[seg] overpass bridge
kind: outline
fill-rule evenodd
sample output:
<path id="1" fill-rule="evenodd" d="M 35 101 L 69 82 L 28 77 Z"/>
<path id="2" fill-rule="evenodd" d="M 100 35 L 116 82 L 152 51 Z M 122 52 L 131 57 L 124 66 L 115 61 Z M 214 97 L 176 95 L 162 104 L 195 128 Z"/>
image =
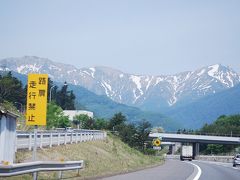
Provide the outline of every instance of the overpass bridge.
<path id="1" fill-rule="evenodd" d="M 154 138 L 161 138 L 163 142 L 172 142 L 189 143 L 193 144 L 193 153 L 194 157 L 199 155 L 199 145 L 200 143 L 211 144 L 221 144 L 236 145 L 240 145 L 240 137 L 236 137 L 218 136 L 200 135 L 187 134 L 183 134 L 165 133 L 151 133 L 150 132 L 149 137 Z"/>
<path id="2" fill-rule="evenodd" d="M 161 137 L 163 142 L 172 142 L 191 143 L 198 143 L 215 144 L 225 144 L 236 145 L 240 145 L 240 137 L 236 137 L 218 136 L 201 135 L 183 134 L 165 133 L 150 133 L 149 137 L 154 137 L 152 138 Z"/>

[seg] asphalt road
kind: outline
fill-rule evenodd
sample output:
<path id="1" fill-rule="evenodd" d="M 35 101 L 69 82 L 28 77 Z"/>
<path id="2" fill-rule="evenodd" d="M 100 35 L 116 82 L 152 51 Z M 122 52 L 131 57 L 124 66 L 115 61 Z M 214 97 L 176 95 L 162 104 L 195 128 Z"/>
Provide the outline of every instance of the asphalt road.
<path id="1" fill-rule="evenodd" d="M 103 178 L 103 180 L 186 180 L 194 171 L 194 166 L 190 164 L 182 162 L 179 160 L 167 160 L 164 165 L 159 166 L 152 168 L 139 171 L 121 175 L 114 176 L 106 178 Z"/>
<path id="2" fill-rule="evenodd" d="M 200 180 L 236 180 L 240 180 L 240 167 L 232 167 L 232 164 L 230 163 L 212 162 L 200 161 L 194 161 L 193 163 L 197 165 L 201 168 L 202 173 L 199 179 Z"/>
<path id="3" fill-rule="evenodd" d="M 152 168 L 139 171 L 126 174 L 120 175 L 104 178 L 101 180 L 124 180 L 128 179 L 135 180 L 240 180 L 240 167 L 234 168 L 231 163 L 219 163 L 215 162 L 195 161 L 190 162 L 188 161 L 183 161 L 170 159 L 166 161 L 164 165 Z"/>

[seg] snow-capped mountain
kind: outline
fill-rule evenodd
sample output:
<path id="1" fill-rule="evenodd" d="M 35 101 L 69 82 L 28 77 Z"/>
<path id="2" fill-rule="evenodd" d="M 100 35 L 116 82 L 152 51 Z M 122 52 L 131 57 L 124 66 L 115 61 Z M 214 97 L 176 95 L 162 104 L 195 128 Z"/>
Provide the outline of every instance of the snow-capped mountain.
<path id="1" fill-rule="evenodd" d="M 82 86 L 99 95 L 105 95 L 113 100 L 124 104 L 137 106 L 145 109 L 152 110 L 167 108 L 176 104 L 188 102 L 213 93 L 219 92 L 225 89 L 231 88 L 240 82 L 240 76 L 232 69 L 219 64 L 217 64 L 201 68 L 195 71 L 184 72 L 173 75 L 162 75 L 156 76 L 127 74 L 117 70 L 106 67 L 83 68 L 79 69 L 71 65 L 53 62 L 47 59 L 31 56 L 26 56 L 21 58 L 8 58 L 0 61 L 0 68 L 15 71 L 22 74 L 35 73 L 47 73 L 52 80 L 62 82 L 66 81 L 73 84 Z"/>

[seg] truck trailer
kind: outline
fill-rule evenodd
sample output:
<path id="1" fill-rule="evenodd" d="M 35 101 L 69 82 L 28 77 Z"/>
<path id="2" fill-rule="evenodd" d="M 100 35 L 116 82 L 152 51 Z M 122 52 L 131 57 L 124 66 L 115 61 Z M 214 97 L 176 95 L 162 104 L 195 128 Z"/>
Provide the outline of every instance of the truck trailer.
<path id="1" fill-rule="evenodd" d="M 191 145 L 182 145 L 181 149 L 180 160 L 182 161 L 187 160 L 191 161 L 193 158 L 193 146 Z"/>

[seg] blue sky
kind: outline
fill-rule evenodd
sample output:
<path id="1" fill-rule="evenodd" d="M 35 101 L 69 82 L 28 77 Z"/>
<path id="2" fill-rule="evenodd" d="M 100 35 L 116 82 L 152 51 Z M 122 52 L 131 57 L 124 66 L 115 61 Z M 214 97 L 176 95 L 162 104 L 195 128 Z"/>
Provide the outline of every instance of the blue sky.
<path id="1" fill-rule="evenodd" d="M 116 68 L 128 73 L 157 75 L 160 74 L 171 74 L 183 71 L 196 69 L 208 65 L 218 63 L 229 66 L 240 73 L 240 0 L 167 0 L 163 1 L 159 0 L 73 0 L 42 0 L 38 1 L 26 0 L 2 0 L 0 4 L 0 58 L 13 57 L 20 57 L 26 55 L 31 55 L 48 58 L 54 61 L 72 64 L 79 68 L 100 65 Z"/>

